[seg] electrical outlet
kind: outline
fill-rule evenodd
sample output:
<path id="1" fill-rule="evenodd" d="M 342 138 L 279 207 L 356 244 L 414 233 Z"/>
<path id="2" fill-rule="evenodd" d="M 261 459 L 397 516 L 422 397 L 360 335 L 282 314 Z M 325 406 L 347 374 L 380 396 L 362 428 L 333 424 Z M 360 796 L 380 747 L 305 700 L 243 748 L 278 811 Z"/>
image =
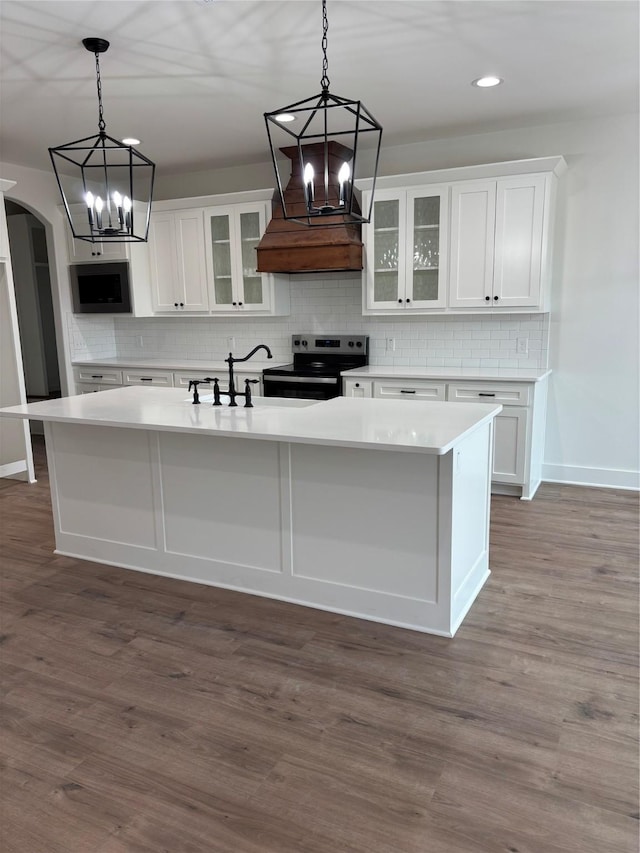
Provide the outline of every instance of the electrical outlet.
<path id="1" fill-rule="evenodd" d="M 231 336 L 227 337 L 227 347 L 229 351 L 233 351 L 235 348 L 235 338 L 234 336 Z"/>
<path id="2" fill-rule="evenodd" d="M 517 340 L 517 353 L 523 355 L 528 355 L 529 343 L 528 337 L 518 337 Z"/>
<path id="3" fill-rule="evenodd" d="M 386 341 L 386 350 L 387 352 L 391 352 L 395 351 L 396 347 L 396 343 L 395 338 L 387 338 Z"/>

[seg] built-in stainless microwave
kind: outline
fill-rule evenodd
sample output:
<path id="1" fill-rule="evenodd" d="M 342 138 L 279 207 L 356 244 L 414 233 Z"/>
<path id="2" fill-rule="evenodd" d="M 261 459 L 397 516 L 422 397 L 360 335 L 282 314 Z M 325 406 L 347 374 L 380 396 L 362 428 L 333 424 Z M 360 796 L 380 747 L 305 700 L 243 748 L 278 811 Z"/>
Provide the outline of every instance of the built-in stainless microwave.
<path id="1" fill-rule="evenodd" d="M 131 306 L 129 272 L 129 265 L 127 261 L 115 262 L 76 264 L 70 266 L 70 275 L 72 290 L 74 313 L 131 313 Z"/>

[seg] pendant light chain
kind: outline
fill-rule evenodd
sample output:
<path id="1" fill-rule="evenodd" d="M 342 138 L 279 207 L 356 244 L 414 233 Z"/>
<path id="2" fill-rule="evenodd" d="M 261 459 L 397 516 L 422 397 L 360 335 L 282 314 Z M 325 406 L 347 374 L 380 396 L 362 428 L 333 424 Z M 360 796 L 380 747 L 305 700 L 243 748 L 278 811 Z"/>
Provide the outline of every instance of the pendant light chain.
<path id="1" fill-rule="evenodd" d="M 324 92 L 328 92 L 330 83 L 327 73 L 328 69 L 327 49 L 328 43 L 327 35 L 328 27 L 328 20 L 326 8 L 326 0 L 322 0 L 323 18 L 323 35 L 321 44 L 323 53 L 323 63 L 322 67 L 323 73 L 321 80 L 321 85 Z"/>
<path id="2" fill-rule="evenodd" d="M 99 121 L 98 126 L 101 133 L 105 132 L 106 126 L 103 115 L 102 92 L 99 59 L 99 53 L 95 52 L 96 64 L 96 72 L 97 88 L 99 108 Z"/>

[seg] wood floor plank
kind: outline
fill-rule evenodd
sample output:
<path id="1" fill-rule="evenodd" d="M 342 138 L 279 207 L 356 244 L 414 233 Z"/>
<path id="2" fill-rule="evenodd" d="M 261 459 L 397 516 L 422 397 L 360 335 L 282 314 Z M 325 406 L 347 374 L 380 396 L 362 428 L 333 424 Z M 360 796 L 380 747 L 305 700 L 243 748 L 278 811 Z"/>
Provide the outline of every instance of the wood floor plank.
<path id="1" fill-rule="evenodd" d="M 499 496 L 492 498 L 490 578 L 453 641 L 236 592 L 55 556 L 44 448 L 36 441 L 37 485 L 3 482 L 0 490 L 1 628 L 0 635 L 0 760 L 3 772 L 0 816 L 2 853 L 521 853 L 638 853 L 638 496 L 629 492 L 544 484 L 532 503 Z"/>

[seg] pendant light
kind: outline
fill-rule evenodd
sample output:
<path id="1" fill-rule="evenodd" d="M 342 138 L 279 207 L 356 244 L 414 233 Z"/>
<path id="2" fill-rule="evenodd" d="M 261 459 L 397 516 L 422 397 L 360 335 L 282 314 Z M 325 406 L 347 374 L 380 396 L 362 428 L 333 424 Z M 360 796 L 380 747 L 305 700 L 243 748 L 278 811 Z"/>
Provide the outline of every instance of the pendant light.
<path id="1" fill-rule="evenodd" d="M 100 38 L 85 38 L 82 42 L 86 50 L 95 54 L 98 103 L 98 134 L 48 149 L 74 239 L 90 242 L 143 242 L 147 241 L 155 168 L 155 164 L 133 147 L 117 140 L 107 134 L 103 111 L 99 56 L 109 48 L 109 42 Z"/>
<path id="2" fill-rule="evenodd" d="M 307 225 L 342 225 L 369 222 L 371 215 L 382 133 L 382 127 L 360 101 L 332 94 L 329 90 L 327 47 L 328 22 L 326 0 L 322 0 L 323 34 L 321 45 L 323 54 L 321 92 L 317 95 L 264 114 L 283 218 Z M 362 147 L 368 145 L 373 154 L 374 161 L 371 200 L 368 210 L 361 212 L 354 188 L 355 180 L 366 175 L 358 175 Z M 285 194 L 277 154 L 278 148 L 291 162 L 291 175 Z M 281 142 L 289 144 L 280 148 Z"/>

